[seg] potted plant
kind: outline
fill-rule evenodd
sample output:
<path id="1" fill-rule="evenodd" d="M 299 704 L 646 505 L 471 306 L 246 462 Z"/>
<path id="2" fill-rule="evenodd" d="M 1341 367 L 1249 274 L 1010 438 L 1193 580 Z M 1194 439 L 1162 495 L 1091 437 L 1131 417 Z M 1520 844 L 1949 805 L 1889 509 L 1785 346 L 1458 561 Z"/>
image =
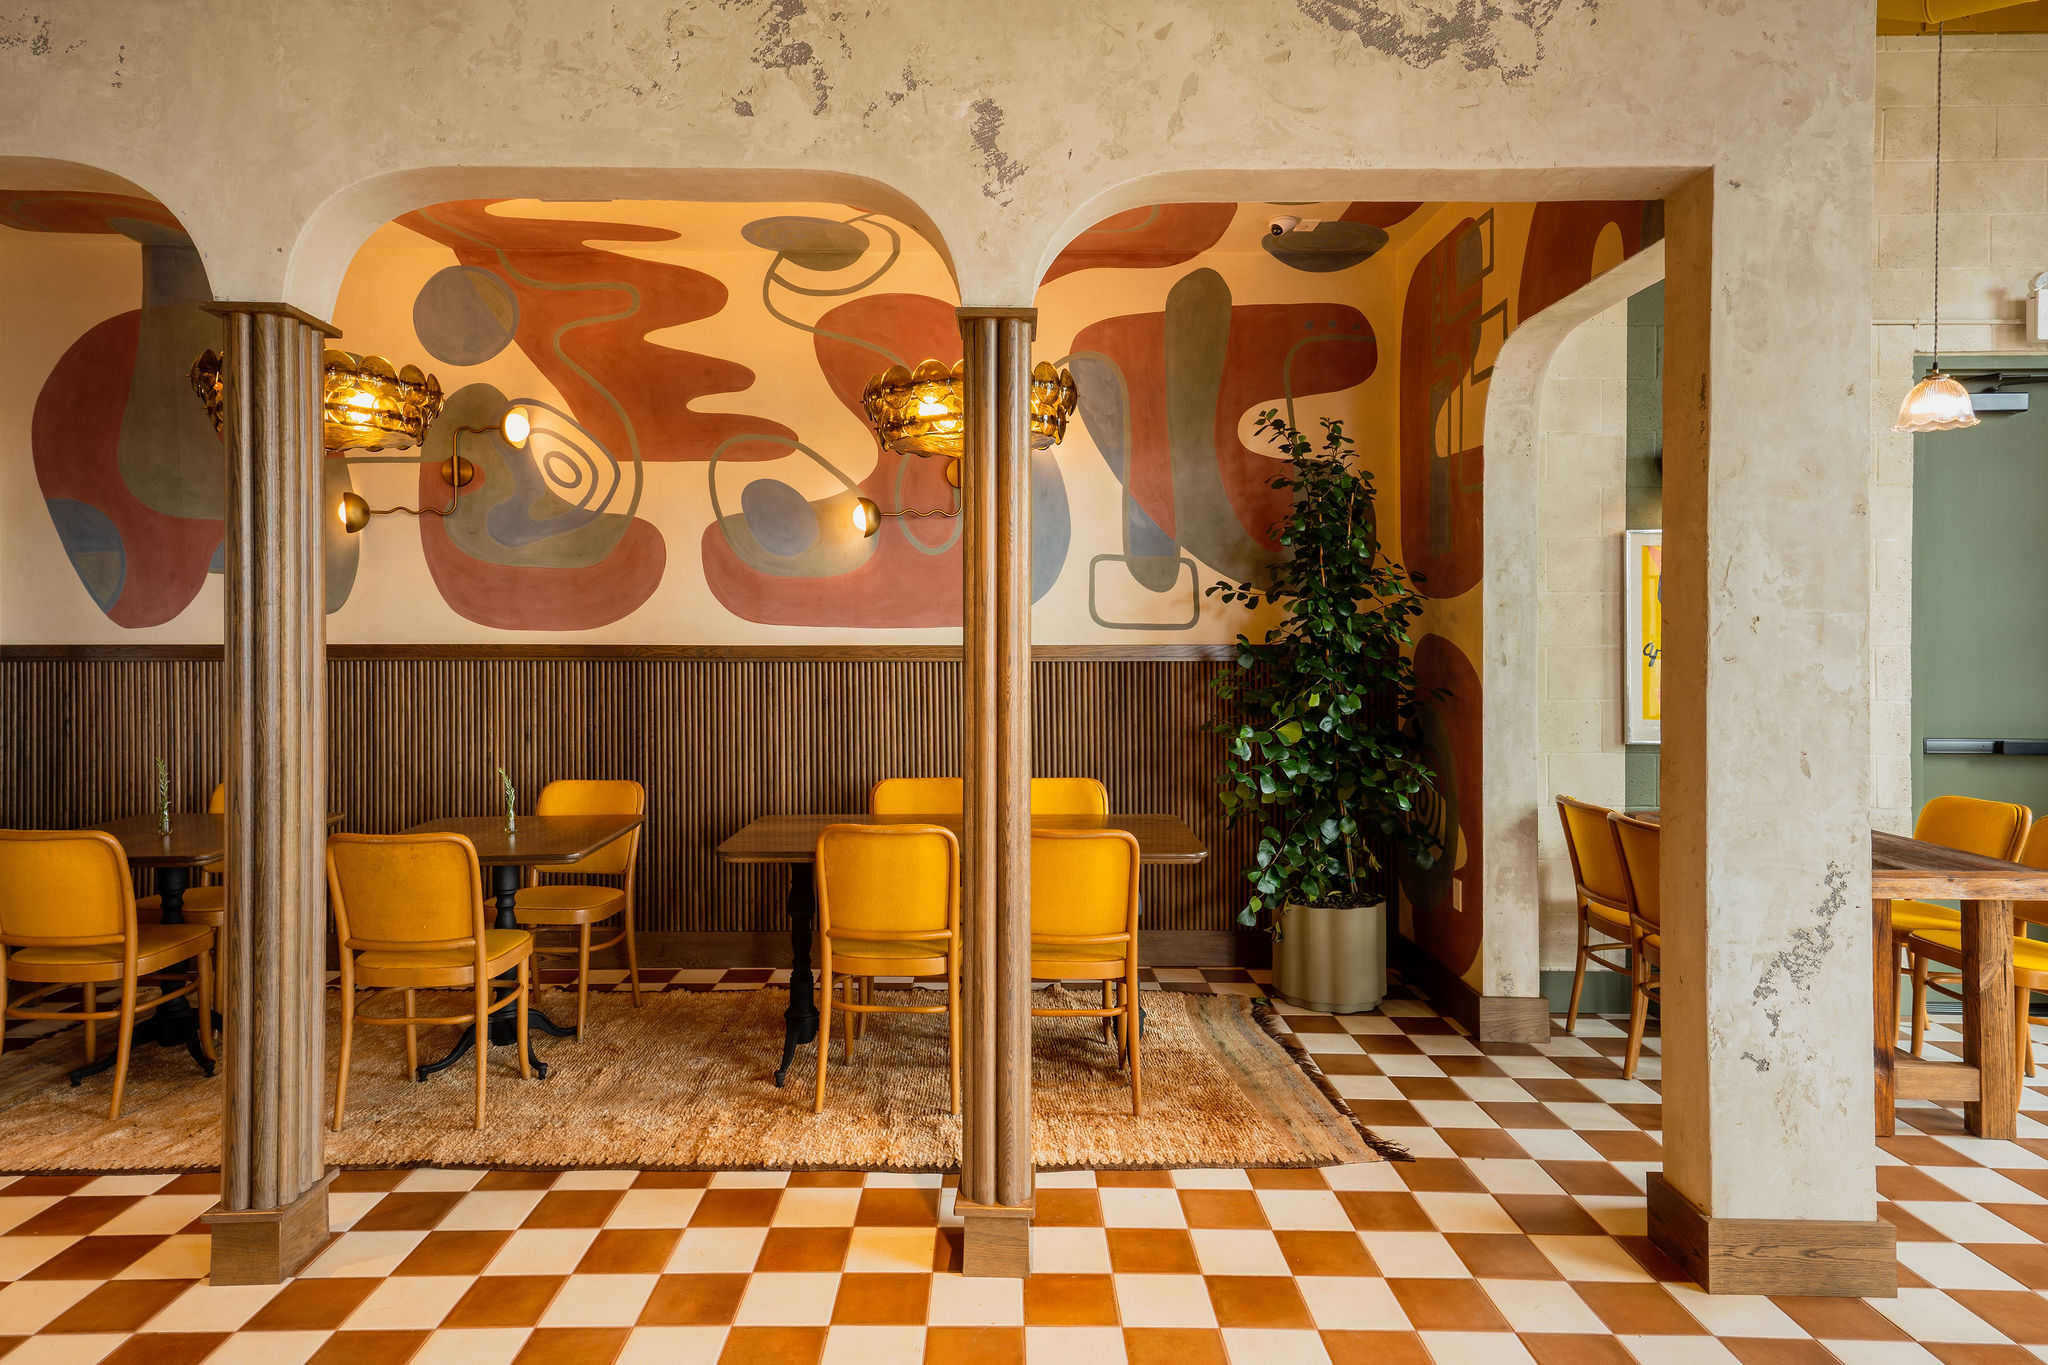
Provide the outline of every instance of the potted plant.
<path id="1" fill-rule="evenodd" d="M 1259 415 L 1258 428 L 1286 459 L 1269 486 L 1291 492 L 1292 510 L 1273 530 L 1283 552 L 1265 584 L 1218 582 L 1207 591 L 1224 602 L 1282 613 L 1261 644 L 1239 635 L 1236 670 L 1216 679 L 1216 691 L 1233 706 L 1233 717 L 1216 725 L 1228 748 L 1218 790 L 1228 818 L 1260 821 L 1255 861 L 1245 874 L 1255 890 L 1238 918 L 1249 926 L 1266 919 L 1274 936 L 1274 990 L 1284 1001 L 1328 1012 L 1358 1012 L 1376 1007 L 1385 991 L 1385 902 L 1375 891 L 1373 842 L 1391 843 L 1427 865 L 1442 853 L 1440 842 L 1420 814 L 1434 781 L 1413 724 L 1418 703 L 1408 623 L 1423 609 L 1410 575 L 1380 551 L 1371 472 L 1355 466 L 1341 422 L 1325 419 L 1319 448 L 1273 409 Z"/>

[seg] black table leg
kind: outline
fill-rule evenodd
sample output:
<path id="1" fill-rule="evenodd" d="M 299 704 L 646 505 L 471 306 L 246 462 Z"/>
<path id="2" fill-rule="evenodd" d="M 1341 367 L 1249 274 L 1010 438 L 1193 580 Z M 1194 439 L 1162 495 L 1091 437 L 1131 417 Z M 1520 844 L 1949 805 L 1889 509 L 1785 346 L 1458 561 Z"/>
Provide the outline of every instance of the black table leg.
<path id="1" fill-rule="evenodd" d="M 783 1087 L 797 1047 L 815 1042 L 818 1034 L 820 1016 L 814 993 L 812 954 L 815 926 L 815 905 L 812 864 L 791 863 L 790 883 L 786 905 L 790 923 L 792 966 L 789 984 L 790 1002 L 785 1014 L 785 1041 L 781 1061 L 774 1076 L 776 1087 Z"/>
<path id="2" fill-rule="evenodd" d="M 200 1017 L 189 997 L 181 996 L 155 1007 L 151 1015 L 136 1022 L 131 1037 L 131 1050 L 147 1044 L 186 1048 L 207 1078 L 214 1075 L 217 1063 L 206 1056 L 199 1037 Z M 191 870 L 184 867 L 161 867 L 155 874 L 155 887 L 161 903 L 161 923 L 184 924 L 182 905 Z M 77 1087 L 85 1078 L 109 1070 L 118 1058 L 118 1048 L 110 1048 L 106 1056 L 68 1072 L 71 1085 Z"/>
<path id="3" fill-rule="evenodd" d="M 520 881 L 520 868 L 515 865 L 498 865 L 491 868 L 492 890 L 496 903 L 495 929 L 514 929 L 518 928 L 515 900 Z M 508 1003 L 491 1015 L 489 1027 L 489 1043 L 495 1046 L 517 1045 L 517 1025 L 514 1004 Z M 417 1069 L 417 1079 L 421 1081 L 461 1060 L 475 1045 L 475 1029 L 473 1025 L 465 1028 L 453 1049 L 438 1061 L 422 1064 Z M 557 1025 L 541 1011 L 528 1005 L 527 1020 L 529 1030 L 557 1037 L 572 1036 L 575 1030 Z M 529 1062 L 537 1079 L 546 1079 L 548 1066 L 533 1053 L 529 1041 Z M 538 990 L 538 963 L 537 959 L 529 961 L 530 990 Z M 516 970 L 500 975 L 496 980 L 509 983 L 516 979 Z"/>

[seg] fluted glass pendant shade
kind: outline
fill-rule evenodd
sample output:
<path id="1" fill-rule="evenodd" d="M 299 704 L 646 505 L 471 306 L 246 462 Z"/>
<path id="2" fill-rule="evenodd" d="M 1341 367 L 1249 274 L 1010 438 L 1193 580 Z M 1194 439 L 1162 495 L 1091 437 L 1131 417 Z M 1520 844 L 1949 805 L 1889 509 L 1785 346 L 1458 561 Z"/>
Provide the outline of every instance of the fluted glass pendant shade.
<path id="1" fill-rule="evenodd" d="M 1912 433 L 1943 431 L 1972 427 L 1979 423 L 1968 392 L 1959 381 L 1937 370 L 1933 370 L 1910 390 L 1902 405 L 1894 431 Z"/>

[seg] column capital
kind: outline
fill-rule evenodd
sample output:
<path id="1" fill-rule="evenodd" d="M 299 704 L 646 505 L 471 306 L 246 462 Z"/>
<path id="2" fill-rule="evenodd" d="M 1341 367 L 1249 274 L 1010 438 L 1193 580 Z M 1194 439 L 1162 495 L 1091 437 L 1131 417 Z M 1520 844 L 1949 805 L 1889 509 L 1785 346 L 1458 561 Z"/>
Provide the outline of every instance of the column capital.
<path id="1" fill-rule="evenodd" d="M 321 332 L 330 340 L 339 338 L 344 334 L 337 326 L 286 303 L 254 301 L 219 301 L 203 305 L 205 311 L 223 317 L 248 314 L 265 314 L 292 317 L 311 329 Z"/>
<path id="2" fill-rule="evenodd" d="M 1034 340 L 1039 312 L 1036 307 L 963 307 L 956 309 L 956 316 L 961 323 L 982 320 L 1008 320 L 1019 321 L 1029 324 Z"/>

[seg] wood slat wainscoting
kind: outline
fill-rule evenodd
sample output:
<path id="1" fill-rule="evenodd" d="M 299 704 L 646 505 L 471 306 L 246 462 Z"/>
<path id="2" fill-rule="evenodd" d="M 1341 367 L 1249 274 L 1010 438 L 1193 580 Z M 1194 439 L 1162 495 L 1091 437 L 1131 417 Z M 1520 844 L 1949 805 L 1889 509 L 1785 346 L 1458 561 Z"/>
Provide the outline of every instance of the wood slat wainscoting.
<path id="1" fill-rule="evenodd" d="M 718 863 L 714 846 L 752 818 L 778 811 L 861 810 L 877 776 L 959 773 L 959 650 L 933 647 L 766 648 L 335 646 L 329 648 L 330 800 L 353 831 L 392 831 L 438 816 L 491 813 L 498 805 L 496 767 L 503 762 L 526 809 L 551 777 L 635 778 L 648 787 L 649 811 L 640 872 L 641 927 L 652 932 L 770 932 L 780 929 L 786 872 Z M 224 741 L 220 649 L 203 646 L 0 647 L 0 826 L 70 828 L 152 808 L 157 755 L 168 761 L 176 807 L 201 810 L 220 773 Z M 1229 646 L 1039 648 L 1034 653 L 1034 767 L 1039 774 L 1099 776 L 1117 809 L 1178 814 L 1211 850 L 1203 865 L 1145 871 L 1146 922 L 1155 930 L 1227 934 L 1245 898 L 1254 827 L 1227 828 L 1214 795 L 1223 744 L 1204 727 L 1224 714 L 1209 681 L 1235 657 Z"/>

